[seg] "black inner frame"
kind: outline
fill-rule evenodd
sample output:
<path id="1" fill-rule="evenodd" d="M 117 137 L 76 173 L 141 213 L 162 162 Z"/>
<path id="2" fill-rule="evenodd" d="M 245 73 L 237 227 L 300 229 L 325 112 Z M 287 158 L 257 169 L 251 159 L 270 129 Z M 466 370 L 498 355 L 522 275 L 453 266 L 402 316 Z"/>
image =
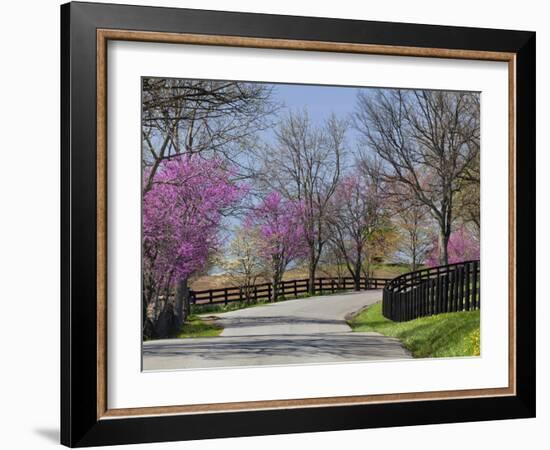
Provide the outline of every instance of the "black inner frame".
<path id="1" fill-rule="evenodd" d="M 304 432 L 535 417 L 535 33 L 531 32 L 257 14 L 88 3 L 70 3 L 61 6 L 61 357 L 61 442 L 68 446 L 86 446 Z M 506 52 L 516 53 L 516 272 L 517 276 L 516 335 L 516 391 L 516 396 L 472 398 L 288 409 L 105 419 L 97 420 L 97 300 L 96 155 L 96 32 L 99 28 L 336 42 Z"/>

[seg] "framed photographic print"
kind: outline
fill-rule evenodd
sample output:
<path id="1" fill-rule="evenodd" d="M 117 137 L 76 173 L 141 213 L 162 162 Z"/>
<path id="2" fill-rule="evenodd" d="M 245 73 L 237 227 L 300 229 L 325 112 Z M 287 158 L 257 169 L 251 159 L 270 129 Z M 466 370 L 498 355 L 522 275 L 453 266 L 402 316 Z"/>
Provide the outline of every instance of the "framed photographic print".
<path id="1" fill-rule="evenodd" d="M 535 33 L 530 32 L 70 2 L 61 8 L 62 99 L 62 318 L 62 443 L 71 447 L 532 417 L 535 411 Z"/>

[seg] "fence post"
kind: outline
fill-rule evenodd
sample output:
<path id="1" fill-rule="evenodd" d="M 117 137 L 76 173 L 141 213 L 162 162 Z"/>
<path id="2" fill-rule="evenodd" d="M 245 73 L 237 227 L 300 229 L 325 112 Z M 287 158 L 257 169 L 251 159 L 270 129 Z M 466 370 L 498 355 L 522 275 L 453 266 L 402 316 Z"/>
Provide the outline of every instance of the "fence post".
<path id="1" fill-rule="evenodd" d="M 466 311 L 470 311 L 470 293 L 472 290 L 470 287 L 470 279 L 471 281 L 470 275 L 470 271 L 472 267 L 472 263 L 467 263 L 466 266 L 466 284 L 465 289 L 466 287 L 466 293 L 464 294 L 464 298 L 466 301 Z"/>
<path id="2" fill-rule="evenodd" d="M 213 291 L 211 290 L 209 290 L 209 303 L 212 303 L 213 301 Z"/>
<path id="3" fill-rule="evenodd" d="M 477 275 L 477 285 L 478 285 L 476 290 L 477 296 L 477 308 L 480 309 L 481 307 L 481 285 L 480 272 L 478 277 Z M 478 262 L 476 271 L 476 275 L 478 270 L 480 271 L 480 269 L 479 262 Z"/>
<path id="4" fill-rule="evenodd" d="M 431 279 L 430 278 L 430 283 L 431 293 L 429 305 L 429 315 L 433 315 L 435 310 L 436 289 L 436 284 L 435 280 Z"/>
<path id="5" fill-rule="evenodd" d="M 294 296 L 296 297 L 298 296 L 297 287 L 297 281 L 295 278 L 294 283 Z"/>
<path id="6" fill-rule="evenodd" d="M 227 305 L 228 303 L 228 289 L 226 288 L 224 288 L 224 305 Z"/>
<path id="7" fill-rule="evenodd" d="M 449 312 L 449 274 L 448 270 L 445 274 L 444 279 L 444 312 Z"/>
<path id="8" fill-rule="evenodd" d="M 394 280 L 384 281 L 384 289 L 382 303 L 382 314 L 389 319 L 397 321 L 406 321 L 437 314 L 474 309 L 480 308 L 480 296 L 479 283 L 480 276 L 479 261 L 472 261 L 425 269 L 404 274 Z M 371 284 L 377 288 L 379 280 L 374 278 Z"/>
<path id="9" fill-rule="evenodd" d="M 462 311 L 464 310 L 464 265 L 460 265 L 462 266 L 459 266 L 458 277 L 458 282 L 459 286 L 458 291 L 459 306 L 457 310 Z"/>
<path id="10" fill-rule="evenodd" d="M 428 294 L 427 287 L 427 281 L 424 280 L 422 283 L 422 290 L 420 308 L 420 314 L 422 318 L 426 315 L 425 308 L 426 310 L 427 294 Z"/>
<path id="11" fill-rule="evenodd" d="M 452 312 L 456 311 L 455 308 L 455 294 L 454 296 L 455 290 L 455 278 L 456 272 L 454 271 L 450 271 L 449 274 L 449 311 Z"/>
<path id="12" fill-rule="evenodd" d="M 473 309 L 477 309 L 478 305 L 477 304 L 477 290 L 478 278 L 477 274 L 478 266 L 478 262 L 474 260 L 473 267 L 473 287 L 472 285 L 473 291 Z"/>
<path id="13" fill-rule="evenodd" d="M 458 265 L 455 269 L 454 273 L 455 285 L 454 289 L 455 303 L 455 311 L 459 311 L 462 309 L 461 306 L 462 300 L 459 296 L 459 292 L 460 276 L 459 267 Z"/>
<path id="14" fill-rule="evenodd" d="M 414 289 L 414 293 L 411 317 L 412 318 L 416 317 L 418 309 L 419 295 L 420 297 L 421 291 L 420 293 L 421 284 L 417 284 L 417 285 Z"/>
<path id="15" fill-rule="evenodd" d="M 434 314 L 438 314 L 441 310 L 441 277 L 437 273 L 435 283 L 436 281 L 436 297 L 434 305 Z"/>
<path id="16" fill-rule="evenodd" d="M 413 295 L 413 293 L 412 289 L 407 292 L 407 298 L 406 313 L 404 319 L 405 320 L 409 320 L 411 316 L 411 307 Z"/>

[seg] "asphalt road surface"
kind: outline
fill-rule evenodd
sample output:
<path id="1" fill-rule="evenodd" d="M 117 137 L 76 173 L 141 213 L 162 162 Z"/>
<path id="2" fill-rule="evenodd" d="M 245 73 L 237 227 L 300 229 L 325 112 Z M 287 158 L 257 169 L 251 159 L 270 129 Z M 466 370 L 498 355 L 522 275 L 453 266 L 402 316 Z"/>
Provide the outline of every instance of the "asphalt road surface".
<path id="1" fill-rule="evenodd" d="M 375 333 L 352 332 L 346 321 L 346 317 L 381 299 L 381 291 L 366 291 L 294 300 L 239 310 L 215 315 L 224 329 L 220 337 L 157 340 L 145 342 L 143 346 L 143 370 L 171 370 L 175 369 L 300 364 L 411 358 L 410 354 L 398 340 Z"/>

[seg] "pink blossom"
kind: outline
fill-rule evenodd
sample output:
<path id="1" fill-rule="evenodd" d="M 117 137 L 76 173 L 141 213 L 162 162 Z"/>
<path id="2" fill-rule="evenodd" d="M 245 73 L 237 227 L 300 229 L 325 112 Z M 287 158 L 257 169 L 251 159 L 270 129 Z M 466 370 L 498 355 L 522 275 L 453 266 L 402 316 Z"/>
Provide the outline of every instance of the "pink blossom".
<path id="1" fill-rule="evenodd" d="M 163 162 L 157 171 L 151 189 L 143 195 L 143 253 L 144 269 L 153 275 L 157 280 L 157 285 L 175 282 L 205 268 L 210 253 L 218 248 L 219 229 L 226 209 L 236 204 L 246 192 L 245 188 L 232 181 L 233 171 L 227 168 L 217 159 L 204 159 L 199 156 L 183 155 Z"/>
<path id="2" fill-rule="evenodd" d="M 261 240 L 258 244 L 260 253 L 265 259 L 272 260 L 278 264 L 283 271 L 290 262 L 307 255 L 308 248 L 305 237 L 305 230 L 303 224 L 303 217 L 304 209 L 302 203 L 290 200 L 286 200 L 277 192 L 272 192 L 255 208 L 251 212 L 245 219 L 245 228 L 257 229 Z"/>
<path id="3" fill-rule="evenodd" d="M 456 230 L 451 233 L 448 244 L 448 260 L 450 264 L 471 260 L 476 260 L 480 258 L 480 249 L 479 242 L 467 229 L 464 225 L 460 225 Z M 437 240 L 434 242 L 433 249 L 426 261 L 426 265 L 433 267 L 440 265 L 439 262 L 439 250 Z"/>

